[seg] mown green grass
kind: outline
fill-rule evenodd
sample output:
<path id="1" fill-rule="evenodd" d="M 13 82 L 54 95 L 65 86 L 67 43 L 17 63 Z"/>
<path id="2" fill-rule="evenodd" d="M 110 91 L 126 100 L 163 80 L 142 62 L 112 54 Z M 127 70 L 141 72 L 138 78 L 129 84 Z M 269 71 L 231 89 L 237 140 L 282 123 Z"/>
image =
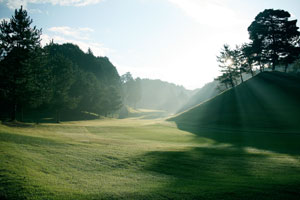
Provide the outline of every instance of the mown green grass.
<path id="1" fill-rule="evenodd" d="M 120 117 L 123 118 L 134 118 L 147 119 L 151 119 L 164 118 L 169 116 L 169 113 L 166 111 L 160 110 L 142 109 L 134 109 L 130 107 L 127 107 L 127 109 L 128 113 L 127 113 L 126 117 Z"/>
<path id="2" fill-rule="evenodd" d="M 100 120 L 72 122 L 57 124 L 48 124 L 32 125 L 24 127 L 11 127 L 7 125 L 0 125 L 0 199 L 300 199 L 300 135 L 293 133 L 284 134 L 273 132 L 247 132 L 206 129 L 187 132 L 178 129 L 174 123 L 157 120 L 125 119 L 118 120 Z"/>

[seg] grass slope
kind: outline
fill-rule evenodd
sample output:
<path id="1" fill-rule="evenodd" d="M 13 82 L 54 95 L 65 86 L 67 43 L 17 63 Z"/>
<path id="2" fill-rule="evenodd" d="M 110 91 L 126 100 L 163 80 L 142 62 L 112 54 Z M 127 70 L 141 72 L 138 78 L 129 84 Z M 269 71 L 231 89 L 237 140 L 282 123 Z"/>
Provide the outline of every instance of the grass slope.
<path id="1" fill-rule="evenodd" d="M 156 120 L 129 119 L 115 120 L 105 120 L 82 121 L 54 124 L 27 125 L 22 127 L 12 124 L 0 125 L 0 199 L 47 199 L 51 200 L 60 199 L 300 199 L 300 135 L 291 133 L 283 135 L 272 133 L 253 134 L 252 138 L 241 138 L 241 134 L 226 133 L 232 140 L 221 141 L 219 131 L 205 130 L 195 134 L 177 129 L 175 123 Z M 251 139 L 253 145 L 247 145 L 242 141 Z M 261 142 L 267 139 L 272 142 L 263 145 Z M 216 135 L 215 139 L 210 135 Z"/>
<path id="2" fill-rule="evenodd" d="M 166 112 L 168 111 L 161 110 L 157 110 L 143 109 L 135 109 L 127 106 L 123 109 L 123 113 L 121 113 L 119 117 L 120 119 L 129 118 L 149 119 L 153 119 L 164 118 L 168 117 L 170 115 Z"/>
<path id="3" fill-rule="evenodd" d="M 276 130 L 287 130 L 299 132 L 300 128 L 299 113 L 300 115 L 300 79 L 289 74 L 277 72 L 264 72 L 241 84 L 236 87 L 221 94 L 212 99 L 197 106 L 171 119 L 177 123 L 179 127 L 215 128 L 245 130 Z"/>

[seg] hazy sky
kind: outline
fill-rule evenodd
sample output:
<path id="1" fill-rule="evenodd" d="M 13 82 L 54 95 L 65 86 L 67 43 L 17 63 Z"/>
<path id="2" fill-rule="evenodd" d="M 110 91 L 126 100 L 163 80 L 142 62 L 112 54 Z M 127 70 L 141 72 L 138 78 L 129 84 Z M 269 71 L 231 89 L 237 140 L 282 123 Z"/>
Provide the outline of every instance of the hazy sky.
<path id="1" fill-rule="evenodd" d="M 0 0 L 0 18 L 10 18 L 14 10 L 22 5 L 27 9 L 36 26 L 43 29 L 43 44 L 54 38 L 54 42 L 60 43 L 71 42 L 79 45 L 82 50 L 87 51 L 89 46 L 96 56 L 108 56 L 121 75 L 129 70 L 135 77 L 159 79 L 181 85 L 189 89 L 200 87 L 218 75 L 218 64 L 215 59 L 224 43 L 232 45 L 248 42 L 247 28 L 254 19 L 257 14 L 267 8 L 282 9 L 289 11 L 294 19 L 300 19 L 300 0 Z"/>

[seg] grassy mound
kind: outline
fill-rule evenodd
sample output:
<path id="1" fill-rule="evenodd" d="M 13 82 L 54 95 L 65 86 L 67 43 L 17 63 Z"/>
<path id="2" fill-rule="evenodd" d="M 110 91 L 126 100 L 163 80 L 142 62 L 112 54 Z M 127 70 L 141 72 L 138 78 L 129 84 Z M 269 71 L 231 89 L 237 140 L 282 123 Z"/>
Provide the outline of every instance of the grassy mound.
<path id="1" fill-rule="evenodd" d="M 278 72 L 264 72 L 250 79 L 234 88 L 222 93 L 216 97 L 170 119 L 176 122 L 179 127 L 186 127 L 217 128 L 235 130 L 282 130 L 299 131 L 300 129 L 299 117 L 300 111 L 300 79 L 292 75 Z"/>

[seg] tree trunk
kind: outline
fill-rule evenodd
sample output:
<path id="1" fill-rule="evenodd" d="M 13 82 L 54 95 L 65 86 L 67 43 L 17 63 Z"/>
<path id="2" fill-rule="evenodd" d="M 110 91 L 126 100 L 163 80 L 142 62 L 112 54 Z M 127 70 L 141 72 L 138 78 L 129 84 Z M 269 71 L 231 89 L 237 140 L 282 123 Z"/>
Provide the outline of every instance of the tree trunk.
<path id="1" fill-rule="evenodd" d="M 263 72 L 264 71 L 264 67 L 261 63 L 260 65 L 260 72 Z"/>
<path id="2" fill-rule="evenodd" d="M 275 63 L 272 63 L 272 71 L 275 71 L 276 66 Z"/>
<path id="3" fill-rule="evenodd" d="M 287 72 L 288 64 L 286 64 L 285 67 L 285 72 Z"/>
<path id="4" fill-rule="evenodd" d="M 234 82 L 232 78 L 230 78 L 230 81 L 232 88 L 235 86 Z"/>
<path id="5" fill-rule="evenodd" d="M 229 81 L 233 89 L 234 85 L 234 84 L 233 80 L 234 82 L 233 77 L 230 71 L 229 74 Z"/>
<path id="6" fill-rule="evenodd" d="M 24 120 L 24 110 L 22 105 L 21 107 L 21 122 L 25 121 Z"/>
<path id="7" fill-rule="evenodd" d="M 260 66 L 260 72 L 263 72 L 261 63 L 259 66 Z"/>
<path id="8" fill-rule="evenodd" d="M 253 65 L 249 64 L 250 71 L 253 78 L 254 74 L 253 71 L 252 66 Z"/>
<path id="9" fill-rule="evenodd" d="M 57 108 L 56 113 L 56 123 L 60 123 L 59 114 L 59 110 Z"/>
<path id="10" fill-rule="evenodd" d="M 243 83 L 243 80 L 242 73 L 240 73 L 241 82 Z"/>
<path id="11" fill-rule="evenodd" d="M 17 105 L 15 102 L 12 109 L 11 117 L 11 121 L 16 121 Z"/>

